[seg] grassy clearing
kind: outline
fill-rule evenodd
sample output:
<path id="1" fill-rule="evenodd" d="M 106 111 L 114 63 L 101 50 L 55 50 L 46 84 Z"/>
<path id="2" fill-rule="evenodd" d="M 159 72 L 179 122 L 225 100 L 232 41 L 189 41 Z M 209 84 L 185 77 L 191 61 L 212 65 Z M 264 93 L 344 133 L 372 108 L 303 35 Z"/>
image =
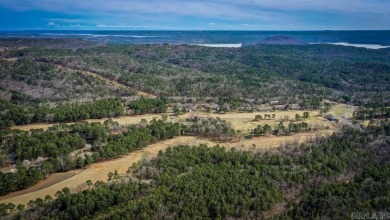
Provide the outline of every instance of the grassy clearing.
<path id="1" fill-rule="evenodd" d="M 207 113 L 203 112 L 197 112 L 187 113 L 178 117 L 179 121 L 184 122 L 187 118 L 195 116 L 202 117 L 219 117 L 231 123 L 232 128 L 236 130 L 240 130 L 244 132 L 249 129 L 253 129 L 259 125 L 269 124 L 270 126 L 275 127 L 281 120 L 284 116 L 289 116 L 290 120 L 294 120 L 297 113 L 302 116 L 305 111 L 299 110 L 291 110 L 289 111 L 259 112 L 243 113 L 234 112 L 230 112 L 225 114 Z M 131 125 L 140 123 L 141 119 L 145 119 L 149 121 L 153 119 L 160 119 L 162 116 L 162 114 L 150 114 L 148 115 L 124 116 L 112 119 L 122 125 Z M 314 127 L 319 127 L 328 126 L 327 120 L 326 120 L 321 116 L 319 111 L 308 111 L 310 115 L 309 119 L 305 119 L 305 122 L 309 123 L 309 126 Z M 14 126 L 13 129 L 18 129 L 27 131 L 33 129 L 46 129 L 54 124 L 37 123 L 37 124 L 22 125 L 18 126 Z M 342 115 L 349 111 L 352 117 L 353 108 L 348 108 L 345 104 L 340 104 L 332 107 L 331 113 L 336 112 Z M 275 120 L 263 120 L 258 122 L 254 121 L 255 115 L 260 115 L 264 116 L 264 114 L 276 114 Z M 100 122 L 102 123 L 109 118 L 104 118 L 102 119 L 90 119 L 85 121 L 92 122 Z M 72 124 L 71 122 L 66 124 Z"/>
<path id="2" fill-rule="evenodd" d="M 223 114 L 196 112 L 188 113 L 184 115 L 179 116 L 180 121 L 185 121 L 187 118 L 196 116 L 201 117 L 219 117 L 225 120 L 231 124 L 232 128 L 245 132 L 249 129 L 254 129 L 259 125 L 263 125 L 268 124 L 272 127 L 274 127 L 286 116 L 288 116 L 290 120 L 295 120 L 295 115 L 298 114 L 302 116 L 305 111 L 293 110 L 288 111 L 261 112 L 241 113 L 235 112 Z M 308 111 L 310 116 L 309 118 L 304 120 L 309 124 L 310 127 L 316 127 L 320 128 L 328 125 L 329 123 L 321 116 L 319 111 Z M 260 115 L 264 116 L 264 114 L 275 114 L 276 116 L 274 120 L 262 120 L 258 122 L 254 121 L 256 115 Z"/>
<path id="3" fill-rule="evenodd" d="M 342 116 L 346 114 L 348 114 L 345 116 L 352 117 L 352 114 L 354 110 L 352 107 L 349 107 L 345 104 L 338 104 L 334 106 L 333 106 L 330 112 L 331 113 L 337 116 Z"/>
<path id="4" fill-rule="evenodd" d="M 129 116 L 124 116 L 116 118 L 111 118 L 115 121 L 122 125 L 131 125 L 140 123 L 142 119 L 147 119 L 145 120 L 150 121 L 154 119 L 159 119 L 162 117 L 161 114 L 153 114 L 149 115 L 145 115 Z M 44 130 L 56 124 L 50 124 L 36 123 L 38 124 L 21 125 L 17 126 L 13 126 L 12 129 L 18 129 L 26 131 L 33 129 L 44 129 Z M 92 122 L 98 122 L 102 123 L 109 118 L 104 118 L 102 119 L 92 119 L 84 120 L 91 123 Z M 68 124 L 74 124 L 72 123 L 65 123 Z"/>

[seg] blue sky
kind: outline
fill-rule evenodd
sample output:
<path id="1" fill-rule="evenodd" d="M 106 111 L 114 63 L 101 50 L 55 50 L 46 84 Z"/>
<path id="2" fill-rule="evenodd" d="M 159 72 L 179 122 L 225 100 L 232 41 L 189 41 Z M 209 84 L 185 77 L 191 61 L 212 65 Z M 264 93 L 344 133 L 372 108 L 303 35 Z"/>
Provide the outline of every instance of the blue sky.
<path id="1" fill-rule="evenodd" d="M 0 30 L 371 30 L 375 29 L 390 30 L 390 0 L 0 0 Z"/>

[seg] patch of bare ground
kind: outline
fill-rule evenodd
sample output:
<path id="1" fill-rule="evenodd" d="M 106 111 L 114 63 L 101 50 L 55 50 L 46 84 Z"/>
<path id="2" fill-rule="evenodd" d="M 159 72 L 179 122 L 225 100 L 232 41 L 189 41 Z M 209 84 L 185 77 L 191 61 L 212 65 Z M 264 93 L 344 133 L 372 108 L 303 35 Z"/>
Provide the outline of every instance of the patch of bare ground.
<path id="1" fill-rule="evenodd" d="M 18 60 L 18 58 L 14 57 L 10 57 L 12 58 L 3 58 L 3 60 L 10 62 L 14 62 Z"/>

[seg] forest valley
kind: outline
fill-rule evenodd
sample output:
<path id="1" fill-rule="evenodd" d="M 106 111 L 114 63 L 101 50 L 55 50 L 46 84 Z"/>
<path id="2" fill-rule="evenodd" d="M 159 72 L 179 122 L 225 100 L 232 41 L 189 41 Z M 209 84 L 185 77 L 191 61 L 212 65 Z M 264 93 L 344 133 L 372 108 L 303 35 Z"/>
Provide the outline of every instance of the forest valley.
<path id="1" fill-rule="evenodd" d="M 282 219 L 350 219 L 352 214 L 358 212 L 390 212 L 390 123 L 389 119 L 390 49 L 371 50 L 330 45 L 267 45 L 236 48 L 209 48 L 186 45 L 99 45 L 92 42 L 75 43 L 70 40 L 9 40 L 0 40 L 1 54 L 0 67 L 0 216 L 5 219 L 257 219 L 261 218 Z M 67 186 L 54 193 L 27 201 L 6 202 L 18 193 L 40 184 L 53 175 L 78 170 L 82 173 L 91 167 L 143 151 L 149 146 L 180 137 L 191 137 L 215 143 L 194 145 L 186 144 L 168 146 L 151 157 L 143 157 L 126 164 L 127 172 L 110 171 L 106 179 L 94 182 L 85 178 L 83 187 L 76 190 Z M 237 147 L 231 143 L 259 143 L 273 137 L 282 140 L 301 134 L 311 134 L 316 137 L 262 149 L 257 145 Z M 120 123 L 121 118 L 137 118 L 135 123 Z M 35 125 L 44 125 L 44 129 L 34 129 Z M 17 129 L 28 125 L 33 129 Z M 141 117 L 156 117 L 148 121 Z"/>

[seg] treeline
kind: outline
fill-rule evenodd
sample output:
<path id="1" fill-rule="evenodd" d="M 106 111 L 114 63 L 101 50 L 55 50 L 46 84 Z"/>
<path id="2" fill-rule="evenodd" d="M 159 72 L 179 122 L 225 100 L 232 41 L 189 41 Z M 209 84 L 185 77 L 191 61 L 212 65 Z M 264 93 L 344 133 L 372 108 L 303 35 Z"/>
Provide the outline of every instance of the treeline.
<path id="1" fill-rule="evenodd" d="M 42 129 L 31 130 L 30 132 L 15 130 L 7 130 L 1 131 L 1 138 L 3 141 L 0 147 L 2 155 L 2 165 L 12 164 L 16 164 L 15 172 L 0 173 L 0 195 L 4 195 L 10 192 L 16 191 L 33 185 L 45 178 L 51 173 L 68 171 L 72 169 L 79 168 L 76 163 L 78 158 L 69 153 L 85 148 L 87 143 L 100 144 L 107 140 L 108 134 L 107 129 L 99 123 L 88 123 L 84 122 L 71 125 L 61 125 L 50 127 L 46 132 Z M 85 165 L 93 164 L 93 159 L 88 155 L 84 155 Z"/>
<path id="2" fill-rule="evenodd" d="M 144 126 L 131 126 L 127 128 L 127 131 L 122 134 L 118 135 L 111 135 L 106 145 L 94 148 L 93 149 L 94 152 L 92 156 L 95 161 L 115 158 L 133 151 L 137 150 L 146 146 L 152 143 L 163 140 L 172 138 L 181 134 L 181 125 L 177 123 L 166 122 L 162 120 L 152 120 L 148 125 Z"/>
<path id="3" fill-rule="evenodd" d="M 309 123 L 303 122 L 298 123 L 290 122 L 287 127 L 282 123 L 284 122 L 280 122 L 273 130 L 271 126 L 267 124 L 263 125 L 259 125 L 254 129 L 251 132 L 252 135 L 257 136 L 267 135 L 271 134 L 278 135 L 289 135 L 292 133 L 296 133 L 310 131 L 311 129 L 308 124 Z"/>
<path id="4" fill-rule="evenodd" d="M 390 116 L 390 108 L 388 107 L 382 107 L 380 108 L 361 108 L 356 111 L 353 112 L 353 116 L 355 119 L 362 120 L 366 120 L 378 118 L 389 118 Z"/>
<path id="5" fill-rule="evenodd" d="M 22 162 L 18 161 L 16 164 L 16 172 L 8 172 L 6 173 L 0 172 L 0 196 L 2 196 L 15 191 L 26 188 L 35 184 L 47 177 L 51 173 L 55 170 L 53 166 L 50 162 L 44 162 L 37 167 L 31 168 L 27 168 Z M 0 212 L 1 214 L 1 209 Z"/>
<path id="6" fill-rule="evenodd" d="M 187 135 L 192 135 L 205 137 L 213 139 L 219 141 L 228 141 L 236 137 L 236 132 L 235 130 L 231 128 L 230 124 L 226 121 L 218 117 L 216 118 L 208 118 L 206 119 L 195 116 L 187 121 L 192 122 L 187 126 L 183 126 L 183 133 Z"/>
<path id="7" fill-rule="evenodd" d="M 54 157 L 62 155 L 67 155 L 74 150 L 84 148 L 86 143 L 85 139 L 83 139 L 80 135 L 73 132 L 63 131 L 57 131 L 51 130 L 47 132 L 43 131 L 43 128 L 38 130 L 31 130 L 31 132 L 17 130 L 9 134 L 9 137 L 4 137 L 3 141 L 0 146 L 3 149 L 8 151 L 8 153 L 12 155 L 14 160 L 18 160 L 22 161 L 40 157 Z"/>
<path id="8" fill-rule="evenodd" d="M 387 164 L 370 166 L 364 170 L 362 174 L 356 176 L 350 181 L 343 183 L 334 183 L 328 184 L 308 190 L 304 196 L 303 200 L 298 204 L 293 205 L 292 210 L 287 214 L 294 219 L 315 219 L 319 218 L 346 219 L 359 219 L 366 218 L 383 219 L 387 218 L 390 211 L 390 183 L 390 166 Z"/>
<path id="9" fill-rule="evenodd" d="M 264 118 L 262 115 L 256 115 L 254 120 L 256 121 L 267 120 L 275 119 L 276 115 L 274 114 L 270 115 L 272 114 L 264 114 Z"/>
<path id="10" fill-rule="evenodd" d="M 17 164 L 15 173 L 11 172 L 4 173 L 0 172 L 0 196 L 10 192 L 25 188 L 34 184 L 46 177 L 51 173 L 68 171 L 77 168 L 82 168 L 95 162 L 115 158 L 144 147 L 152 143 L 180 135 L 181 131 L 181 126 L 177 123 L 166 122 L 161 120 L 153 120 L 145 125 L 138 125 L 130 126 L 121 134 L 110 134 L 109 130 L 113 124 L 109 121 L 103 125 L 99 123 L 90 123 L 85 122 L 68 125 L 64 124 L 52 127 L 45 131 L 41 129 L 28 132 L 24 132 L 17 130 L 12 130 L 3 131 L 1 137 L 5 142 L 1 145 L 2 153 L 8 155 L 14 155 L 13 161 L 9 161 L 8 157 L 3 157 L 9 162 Z M 86 142 L 92 144 L 91 153 L 84 153 L 87 149 L 83 150 Z M 80 150 L 72 155 L 70 152 Z M 37 160 L 39 156 L 42 160 Z"/>
<path id="11" fill-rule="evenodd" d="M 107 117 L 115 117 L 124 114 L 124 107 L 122 101 L 118 99 L 104 99 L 100 100 L 82 103 L 70 103 L 60 104 L 53 108 L 46 106 L 32 106 L 28 107 L 24 106 L 11 105 L 4 111 L 0 115 L 0 128 L 4 128 L 16 125 L 20 125 L 41 122 L 51 123 L 52 122 L 70 122 L 88 119 L 97 119 Z"/>
<path id="12" fill-rule="evenodd" d="M 162 113 L 166 112 L 167 108 L 167 104 L 168 100 L 164 98 L 158 98 L 154 99 L 141 97 L 139 100 L 135 100 L 130 103 L 129 107 L 133 110 L 134 114 L 138 115 L 152 113 Z"/>
<path id="13" fill-rule="evenodd" d="M 301 219 L 330 218 L 343 219 L 351 217 L 352 212 L 365 211 L 389 211 L 389 197 L 390 189 L 388 183 L 390 176 L 388 142 L 377 145 L 371 144 L 389 136 L 381 126 L 389 126 L 389 122 L 384 121 L 378 128 L 361 131 L 345 128 L 342 133 L 333 135 L 325 139 L 319 139 L 313 144 L 306 144 L 277 149 L 273 152 L 259 153 L 233 150 L 229 151 L 219 146 L 209 147 L 202 145 L 197 147 L 183 146 L 169 148 L 164 152 L 160 151 L 157 158 L 133 164 L 129 169 L 129 174 L 121 177 L 115 175 L 109 183 L 98 182 L 93 186 L 89 183 L 88 189 L 76 194 L 70 194 L 67 188 L 57 193 L 55 200 L 29 202 L 30 210 L 19 213 L 19 217 L 25 219 L 49 218 L 66 219 L 99 218 L 122 219 L 155 219 L 170 218 L 191 219 L 242 218 L 257 219 L 264 218 Z M 4 205 L 5 213 L 10 212 L 11 205 Z M 134 177 L 141 180 L 133 182 Z M 355 173 L 355 177 L 347 178 Z"/>

